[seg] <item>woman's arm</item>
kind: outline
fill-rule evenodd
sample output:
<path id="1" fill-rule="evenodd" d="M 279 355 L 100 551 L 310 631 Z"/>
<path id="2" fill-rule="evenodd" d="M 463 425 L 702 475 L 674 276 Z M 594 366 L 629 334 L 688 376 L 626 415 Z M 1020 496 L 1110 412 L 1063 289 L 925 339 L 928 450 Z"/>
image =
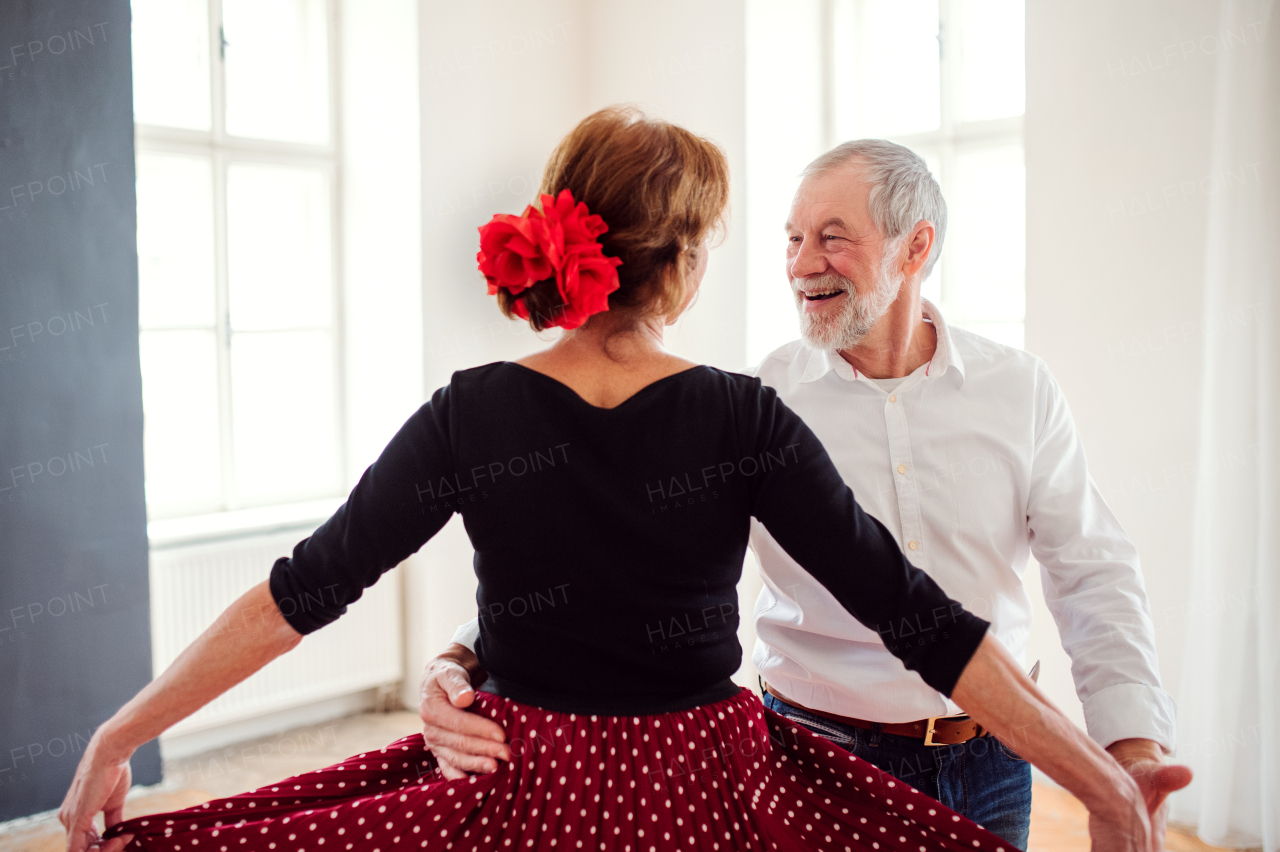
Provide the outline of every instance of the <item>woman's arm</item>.
<path id="1" fill-rule="evenodd" d="M 68 832 L 70 852 L 83 852 L 95 839 L 92 820 L 102 810 L 109 826 L 120 821 L 123 801 L 130 784 L 128 758 L 139 747 L 298 644 L 305 635 L 339 618 L 384 573 L 399 564 L 442 528 L 453 514 L 453 507 L 428 504 L 423 499 L 441 480 L 456 477 L 448 431 L 451 394 L 446 386 L 411 416 L 360 478 L 345 503 L 322 525 L 294 548 L 293 556 L 277 560 L 269 578 L 238 599 L 159 676 L 97 730 L 85 751 L 59 816 Z M 102 850 L 116 852 L 126 844 L 113 839 Z"/>
<path id="2" fill-rule="evenodd" d="M 840 602 L 858 621 L 879 633 L 887 648 L 930 686 L 955 700 L 972 718 L 1076 795 L 1087 806 L 1095 852 L 1157 852 L 1148 812 L 1153 798 L 1121 766 L 1047 701 L 988 630 L 989 625 L 949 598 L 929 575 L 912 565 L 903 555 L 894 536 L 879 521 L 863 512 L 811 430 L 766 388 L 761 393 L 761 421 L 748 424 L 748 444 L 759 457 L 778 447 L 787 449 L 782 461 L 755 478 L 750 508 L 783 548 Z M 937 642 L 898 642 L 899 624 L 915 633 L 933 632 Z M 1159 771 L 1186 772 L 1184 767 L 1165 767 Z"/>
<path id="3" fill-rule="evenodd" d="M 1075 795 L 1086 807 L 1090 815 L 1090 830 L 1094 852 L 1109 850 L 1133 850 L 1159 852 L 1160 842 L 1152 830 L 1151 819 L 1163 800 L 1154 801 L 1116 760 L 1055 708 L 1022 671 L 1004 647 L 988 633 L 958 678 L 951 696 L 975 721 Z M 1181 766 L 1163 766 L 1155 771 L 1169 777 L 1162 779 L 1171 790 L 1190 782 L 1190 770 Z"/>
<path id="4" fill-rule="evenodd" d="M 93 821 L 98 812 L 104 812 L 107 827 L 121 821 L 123 801 L 130 785 L 129 760 L 136 749 L 299 644 L 303 637 L 286 622 L 264 580 L 240 597 L 157 678 L 96 730 L 83 755 L 59 817 L 67 832 L 69 852 L 84 852 L 96 838 Z M 103 852 L 117 852 L 129 842 L 128 834 L 103 845 Z"/>

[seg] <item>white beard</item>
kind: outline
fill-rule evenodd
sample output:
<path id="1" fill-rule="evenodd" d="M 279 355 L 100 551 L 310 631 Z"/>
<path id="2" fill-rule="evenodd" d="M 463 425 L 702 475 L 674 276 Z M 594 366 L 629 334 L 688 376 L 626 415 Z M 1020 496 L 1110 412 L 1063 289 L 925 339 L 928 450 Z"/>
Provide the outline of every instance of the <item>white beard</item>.
<path id="1" fill-rule="evenodd" d="M 898 296 L 905 276 L 893 274 L 892 267 L 897 252 L 887 252 L 874 285 L 867 293 L 858 293 L 851 280 L 833 272 L 814 279 L 806 279 L 805 283 L 844 290 L 847 294 L 845 303 L 838 312 L 823 318 L 800 311 L 800 328 L 802 339 L 812 348 L 834 352 L 850 348 L 860 342 L 881 319 Z M 793 278 L 791 282 L 801 310 L 804 297 L 799 292 L 799 282 Z"/>

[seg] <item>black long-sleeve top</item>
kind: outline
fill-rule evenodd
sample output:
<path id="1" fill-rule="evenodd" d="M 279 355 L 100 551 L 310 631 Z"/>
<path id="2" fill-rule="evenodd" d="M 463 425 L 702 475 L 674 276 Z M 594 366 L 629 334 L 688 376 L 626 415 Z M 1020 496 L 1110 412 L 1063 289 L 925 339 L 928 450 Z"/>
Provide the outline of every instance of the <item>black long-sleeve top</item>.
<path id="1" fill-rule="evenodd" d="M 759 380 L 702 366 L 658 380 L 612 410 L 591 406 L 566 385 L 521 365 L 503 362 L 459 372 L 406 422 L 335 514 L 271 569 L 270 587 L 283 616 L 303 635 L 332 622 L 385 572 L 417 550 L 458 511 L 474 546 L 480 638 L 475 651 L 491 678 L 485 687 L 516 700 L 559 711 L 610 714 L 669 712 L 729 696 L 735 689 L 729 679 L 740 665 L 738 583 L 753 517 L 859 621 L 875 630 L 922 619 L 940 627 L 943 641 L 893 650 L 932 687 L 949 695 L 989 624 L 965 610 L 905 559 L 888 529 L 862 511 L 813 432 Z"/>

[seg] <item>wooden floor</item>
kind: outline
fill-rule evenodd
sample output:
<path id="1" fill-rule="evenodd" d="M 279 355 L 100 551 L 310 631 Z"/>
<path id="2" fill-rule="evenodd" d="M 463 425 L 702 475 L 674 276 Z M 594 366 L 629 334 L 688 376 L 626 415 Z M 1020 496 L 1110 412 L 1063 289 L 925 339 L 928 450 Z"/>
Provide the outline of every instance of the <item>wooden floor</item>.
<path id="1" fill-rule="evenodd" d="M 164 790 L 133 798 L 126 804 L 125 817 L 193 806 L 215 798 L 231 795 L 338 762 L 351 754 L 371 750 L 418 730 L 417 716 L 407 712 L 365 714 L 322 725 L 308 727 L 183 760 L 166 762 Z M 1086 810 L 1074 797 L 1059 788 L 1038 784 L 1034 785 L 1030 852 L 1089 852 Z M 61 852 L 66 846 L 60 827 L 53 819 L 0 833 L 0 852 Z M 1165 843 L 1169 852 L 1222 852 L 1187 833 L 1171 829 Z"/>

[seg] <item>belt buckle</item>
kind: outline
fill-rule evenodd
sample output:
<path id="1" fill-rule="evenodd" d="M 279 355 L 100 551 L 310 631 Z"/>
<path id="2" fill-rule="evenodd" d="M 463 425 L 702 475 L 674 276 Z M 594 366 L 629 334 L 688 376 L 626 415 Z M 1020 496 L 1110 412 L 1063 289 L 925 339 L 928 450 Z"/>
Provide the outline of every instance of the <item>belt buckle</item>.
<path id="1" fill-rule="evenodd" d="M 951 745 L 947 743 L 934 742 L 933 737 L 935 730 L 936 722 L 943 719 L 954 720 L 961 720 L 970 719 L 969 715 L 964 713 L 947 716 L 938 716 L 928 717 L 926 721 L 926 730 L 923 745 L 937 747 Z"/>
<path id="2" fill-rule="evenodd" d="M 930 717 L 926 720 L 926 731 L 923 742 L 923 746 L 941 746 L 946 744 L 933 742 L 933 736 L 935 732 L 935 725 L 937 720 L 945 717 L 934 716 Z"/>

